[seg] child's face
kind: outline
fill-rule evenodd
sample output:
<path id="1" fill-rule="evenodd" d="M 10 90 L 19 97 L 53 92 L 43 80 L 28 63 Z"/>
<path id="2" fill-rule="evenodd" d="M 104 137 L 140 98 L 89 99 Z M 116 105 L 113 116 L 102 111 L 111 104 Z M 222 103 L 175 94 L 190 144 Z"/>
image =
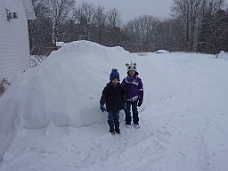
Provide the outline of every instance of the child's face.
<path id="1" fill-rule="evenodd" d="M 118 84 L 119 80 L 120 79 L 115 78 L 117 79 L 114 79 L 111 81 L 113 85 L 117 86 L 116 85 Z"/>
<path id="2" fill-rule="evenodd" d="M 129 74 L 132 78 L 134 76 L 136 72 L 134 70 L 130 70 L 129 73 Z"/>

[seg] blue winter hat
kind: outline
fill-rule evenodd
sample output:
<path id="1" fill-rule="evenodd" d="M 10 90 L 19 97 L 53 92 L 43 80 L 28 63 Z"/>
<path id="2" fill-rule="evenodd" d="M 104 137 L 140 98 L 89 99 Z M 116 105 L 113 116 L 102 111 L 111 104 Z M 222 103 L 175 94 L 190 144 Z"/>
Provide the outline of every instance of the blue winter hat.
<path id="1" fill-rule="evenodd" d="M 117 78 L 119 81 L 119 74 L 117 69 L 112 69 L 112 70 L 110 74 L 110 80 L 112 80 Z"/>

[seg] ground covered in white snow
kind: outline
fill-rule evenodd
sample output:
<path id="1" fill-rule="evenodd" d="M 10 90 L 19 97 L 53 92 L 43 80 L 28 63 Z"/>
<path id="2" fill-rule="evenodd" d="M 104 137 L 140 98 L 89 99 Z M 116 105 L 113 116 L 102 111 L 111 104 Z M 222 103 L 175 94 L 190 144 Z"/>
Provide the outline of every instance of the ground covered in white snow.
<path id="1" fill-rule="evenodd" d="M 228 155 L 228 109 L 227 105 L 228 97 L 228 81 L 227 77 L 228 69 L 228 54 L 223 52 L 216 57 L 212 55 L 185 53 L 174 53 L 158 54 L 150 53 L 143 56 L 128 53 L 119 47 L 109 48 L 91 42 L 81 41 L 64 45 L 61 49 L 53 53 L 38 66 L 26 72 L 14 82 L 0 100 L 0 152 L 1 156 L 0 171 L 51 171 L 55 170 L 62 171 L 96 171 L 107 170 L 112 171 L 121 170 L 142 171 L 146 170 L 161 171 L 226 171 L 228 167 L 227 159 Z M 124 128 L 124 115 L 121 110 L 121 125 L 122 134 L 113 136 L 108 132 L 107 113 L 102 113 L 99 109 L 99 102 L 102 89 L 108 81 L 111 68 L 118 68 L 122 80 L 126 75 L 126 63 L 131 61 L 136 62 L 140 76 L 143 80 L 145 92 L 144 104 L 139 108 L 141 128 L 137 130 L 133 128 Z"/>

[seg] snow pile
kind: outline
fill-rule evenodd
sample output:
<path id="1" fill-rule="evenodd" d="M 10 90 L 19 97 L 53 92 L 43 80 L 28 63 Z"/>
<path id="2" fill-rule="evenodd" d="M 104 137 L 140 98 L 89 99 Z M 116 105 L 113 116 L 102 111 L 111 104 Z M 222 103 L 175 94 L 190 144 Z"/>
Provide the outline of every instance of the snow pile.
<path id="1" fill-rule="evenodd" d="M 112 48 L 107 48 L 91 42 L 81 41 L 83 42 L 74 42 L 64 46 L 59 50 L 53 53 L 40 65 L 36 68 L 29 70 L 24 74 L 11 86 L 9 90 L 2 99 L 0 106 L 1 115 L 0 126 L 1 130 L 11 129 L 15 126 L 19 126 L 22 128 L 32 129 L 46 127 L 51 121 L 57 126 L 73 126 L 77 127 L 86 126 L 96 123 L 105 122 L 99 110 L 99 101 L 102 89 L 109 78 L 110 66 L 117 68 L 122 65 L 124 70 L 123 58 L 131 60 L 131 55 L 120 47 Z M 116 58 L 118 62 L 114 64 L 106 65 L 110 62 L 111 58 Z"/>
<path id="2" fill-rule="evenodd" d="M 222 51 L 216 55 L 216 58 L 222 58 L 226 60 L 228 60 L 228 53 L 227 53 L 223 51 Z"/>
<path id="3" fill-rule="evenodd" d="M 18 79 L 10 88 L 9 92 L 5 94 L 0 104 L 1 116 L 3 118 L 0 122 L 0 127 L 2 131 L 8 129 L 12 130 L 13 126 L 19 126 L 22 128 L 32 129 L 46 127 L 51 121 L 57 126 L 68 126 L 81 127 L 103 122 L 106 118 L 101 116 L 99 108 L 99 101 L 102 89 L 109 80 L 109 74 L 112 68 L 118 68 L 121 74 L 122 78 L 125 77 L 126 69 L 124 64 L 132 60 L 137 63 L 136 57 L 120 47 L 111 48 L 102 46 L 95 43 L 84 41 L 80 41 L 67 44 L 57 51 L 53 52 L 43 63 L 36 68 L 29 70 Z M 173 80 L 176 75 L 172 74 L 172 70 L 168 64 L 165 69 L 170 70 L 168 78 L 166 75 L 161 76 L 161 70 L 160 66 L 156 66 L 149 61 L 148 61 L 147 65 L 138 66 L 139 69 L 144 67 L 140 74 L 147 76 L 150 71 L 157 79 L 152 75 L 151 80 L 155 86 L 164 87 L 164 92 L 151 92 L 160 96 L 159 98 L 171 96 L 174 92 L 180 91 L 177 85 L 179 83 L 178 79 L 174 84 L 166 85 L 167 79 Z M 180 80 L 185 77 L 180 76 Z M 143 61 L 147 61 L 146 57 Z"/>
<path id="4" fill-rule="evenodd" d="M 150 53 L 143 57 L 136 54 L 131 54 L 120 47 L 109 48 L 88 41 L 81 41 L 65 44 L 59 51 L 54 52 L 37 67 L 26 72 L 12 84 L 0 100 L 0 155 L 4 152 L 0 167 L 0 171 L 15 170 L 26 171 L 44 170 L 48 171 L 55 170 L 76 171 L 113 170 L 130 170 L 134 171 L 155 170 L 167 170 L 226 171 L 227 167 L 228 129 L 227 120 L 228 82 L 227 78 L 228 64 L 225 58 L 215 58 L 211 55 L 184 53 L 169 53 L 161 55 Z M 126 76 L 126 68 L 125 64 L 131 61 L 137 63 L 137 67 L 144 84 L 145 96 L 143 105 L 139 109 L 141 129 L 135 130 L 134 128 L 128 129 L 124 127 L 124 122 L 119 123 L 123 134 L 113 136 L 108 133 L 107 113 L 102 113 L 99 109 L 99 102 L 102 89 L 109 80 L 109 75 L 112 68 L 119 69 L 121 79 Z"/>
<path id="5" fill-rule="evenodd" d="M 154 53 L 156 54 L 165 54 L 170 53 L 168 51 L 164 50 L 159 50 Z"/>

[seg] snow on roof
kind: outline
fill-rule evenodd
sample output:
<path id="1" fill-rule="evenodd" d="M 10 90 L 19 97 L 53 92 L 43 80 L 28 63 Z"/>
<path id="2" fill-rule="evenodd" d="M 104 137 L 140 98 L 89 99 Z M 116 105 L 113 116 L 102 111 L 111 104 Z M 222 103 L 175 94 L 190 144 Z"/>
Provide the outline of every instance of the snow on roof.
<path id="1" fill-rule="evenodd" d="M 36 18 L 33 6 L 31 0 L 22 0 L 26 11 L 27 17 L 27 19 L 33 20 L 37 19 Z"/>

